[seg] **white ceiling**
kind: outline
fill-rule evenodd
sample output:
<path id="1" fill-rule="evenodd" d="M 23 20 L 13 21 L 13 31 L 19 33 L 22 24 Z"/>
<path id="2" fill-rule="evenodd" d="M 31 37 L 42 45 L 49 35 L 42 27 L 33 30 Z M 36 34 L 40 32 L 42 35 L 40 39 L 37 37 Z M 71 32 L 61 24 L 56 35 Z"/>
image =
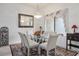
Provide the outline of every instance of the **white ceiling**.
<path id="1" fill-rule="evenodd" d="M 50 3 L 27 3 L 24 5 L 28 5 L 27 6 L 34 9 L 35 13 L 36 14 L 40 14 L 44 15 L 44 13 L 43 9 L 44 9 L 51 5 Z"/>
<path id="2" fill-rule="evenodd" d="M 28 6 L 33 8 L 37 8 L 37 4 L 38 5 L 40 9 L 44 8 L 52 4 L 48 3 L 27 3 Z"/>
<path id="3" fill-rule="evenodd" d="M 22 3 L 23 7 L 27 7 L 26 6 L 30 9 L 31 7 L 31 11 L 32 10 L 34 14 L 38 13 L 42 15 L 46 15 L 54 12 L 59 10 L 72 7 L 76 5 L 77 7 L 77 4 L 73 3 L 74 4 L 70 3 Z M 35 10 L 37 9 L 37 5 L 39 5 L 39 10 Z M 18 5 L 18 4 L 17 3 L 17 5 Z M 20 3 L 20 5 L 21 5 L 21 4 Z M 78 3 L 78 5 L 79 5 L 79 4 Z"/>

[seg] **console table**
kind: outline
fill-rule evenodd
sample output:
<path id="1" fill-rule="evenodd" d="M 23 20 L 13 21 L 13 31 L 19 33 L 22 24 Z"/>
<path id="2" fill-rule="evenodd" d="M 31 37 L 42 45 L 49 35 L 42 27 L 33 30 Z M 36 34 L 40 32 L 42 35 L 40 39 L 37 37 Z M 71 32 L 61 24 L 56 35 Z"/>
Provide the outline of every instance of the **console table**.
<path id="1" fill-rule="evenodd" d="M 66 44 L 66 49 L 72 49 L 71 48 L 72 47 L 79 48 L 79 46 L 75 44 L 72 43 L 72 41 L 79 42 L 79 33 L 67 33 L 67 37 Z M 68 42 L 69 40 L 69 44 Z M 69 47 L 69 48 L 68 48 L 68 47 Z"/>

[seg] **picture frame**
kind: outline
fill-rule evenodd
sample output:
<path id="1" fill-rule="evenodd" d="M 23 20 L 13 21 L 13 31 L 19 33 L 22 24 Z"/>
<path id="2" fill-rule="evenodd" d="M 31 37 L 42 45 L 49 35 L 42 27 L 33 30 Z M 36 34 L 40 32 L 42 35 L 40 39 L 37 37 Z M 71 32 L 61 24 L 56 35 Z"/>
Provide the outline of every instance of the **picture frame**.
<path id="1" fill-rule="evenodd" d="M 18 14 L 18 24 L 20 28 L 33 28 L 34 26 L 34 16 L 32 15 L 22 14 Z"/>

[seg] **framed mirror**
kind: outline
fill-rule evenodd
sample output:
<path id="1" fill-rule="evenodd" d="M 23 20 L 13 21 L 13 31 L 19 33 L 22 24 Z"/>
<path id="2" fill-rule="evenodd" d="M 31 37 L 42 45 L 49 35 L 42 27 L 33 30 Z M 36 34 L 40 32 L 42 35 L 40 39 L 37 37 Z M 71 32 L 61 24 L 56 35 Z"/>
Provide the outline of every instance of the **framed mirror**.
<path id="1" fill-rule="evenodd" d="M 30 15 L 22 14 L 18 14 L 18 21 L 19 19 L 18 23 L 19 27 L 24 28 L 24 27 L 29 28 L 27 27 L 32 28 L 34 27 L 34 16 Z"/>

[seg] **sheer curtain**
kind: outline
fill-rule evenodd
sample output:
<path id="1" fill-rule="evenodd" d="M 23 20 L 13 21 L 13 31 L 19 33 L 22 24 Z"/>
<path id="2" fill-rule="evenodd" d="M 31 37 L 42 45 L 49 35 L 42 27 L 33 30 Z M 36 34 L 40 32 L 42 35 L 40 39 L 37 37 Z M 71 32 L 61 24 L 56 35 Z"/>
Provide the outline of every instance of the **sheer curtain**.
<path id="1" fill-rule="evenodd" d="M 60 10 L 56 12 L 55 21 L 55 32 L 59 33 L 57 34 L 61 34 L 65 35 L 65 27 L 63 15 L 63 12 L 64 11 Z"/>
<path id="2" fill-rule="evenodd" d="M 48 15 L 50 16 L 45 16 L 45 20 L 44 18 L 45 22 L 45 31 L 48 32 L 54 32 L 54 17 L 51 15 L 52 16 Z"/>
<path id="3" fill-rule="evenodd" d="M 65 29 L 65 32 L 67 33 L 71 32 L 69 30 L 69 16 L 68 18 L 69 14 L 68 16 L 69 12 L 68 8 L 67 8 L 63 10 L 63 17 Z"/>
<path id="4" fill-rule="evenodd" d="M 64 36 L 60 35 L 57 41 L 57 45 L 62 47 L 65 48 L 66 48 L 66 33 L 70 32 L 69 31 L 68 24 L 69 26 L 68 19 L 68 9 L 63 9 L 65 10 L 60 10 L 57 15 L 55 20 L 56 24 L 55 22 L 56 26 L 55 29 L 56 27 L 56 32 L 60 34 L 64 34 L 62 35 Z"/>
<path id="5" fill-rule="evenodd" d="M 69 27 L 67 26 L 69 26 L 68 19 L 68 9 L 65 9 L 57 11 L 57 13 L 55 21 L 55 29 L 57 33 L 58 31 L 58 33 L 66 35 L 66 33 L 70 32 L 69 31 Z"/>
<path id="6" fill-rule="evenodd" d="M 54 31 L 58 33 L 66 35 L 64 34 L 70 31 L 69 30 L 68 23 L 69 25 L 68 20 L 68 9 L 67 8 L 62 10 L 57 11 L 50 15 L 48 15 L 44 17 L 44 20 L 45 24 L 44 22 L 45 26 L 45 31 L 49 32 L 50 31 L 54 32 Z"/>

